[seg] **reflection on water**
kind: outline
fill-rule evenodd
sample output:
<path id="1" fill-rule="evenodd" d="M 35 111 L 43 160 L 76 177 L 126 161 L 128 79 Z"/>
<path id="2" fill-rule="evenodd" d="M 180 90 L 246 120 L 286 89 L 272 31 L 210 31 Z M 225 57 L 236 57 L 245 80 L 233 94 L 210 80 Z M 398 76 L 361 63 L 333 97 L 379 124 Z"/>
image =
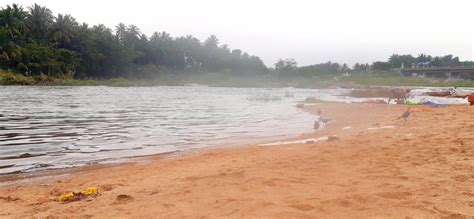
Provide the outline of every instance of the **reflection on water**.
<path id="1" fill-rule="evenodd" d="M 250 139 L 311 131 L 311 125 L 314 117 L 295 108 L 296 97 L 284 98 L 285 89 L 250 89 L 228 88 L 186 87 L 113 88 L 109 87 L 0 87 L 0 174 L 51 168 L 60 168 L 114 160 L 127 157 L 164 153 L 227 143 L 240 142 Z M 274 96 L 283 97 L 278 101 L 257 101 L 260 96 Z M 303 99 L 309 90 L 292 90 Z"/>

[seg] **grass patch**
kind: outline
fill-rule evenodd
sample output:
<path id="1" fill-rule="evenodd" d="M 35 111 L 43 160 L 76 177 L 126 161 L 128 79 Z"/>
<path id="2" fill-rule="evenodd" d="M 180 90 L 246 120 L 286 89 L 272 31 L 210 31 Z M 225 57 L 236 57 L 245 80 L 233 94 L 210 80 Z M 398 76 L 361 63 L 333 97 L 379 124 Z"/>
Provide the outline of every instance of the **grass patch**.
<path id="1" fill-rule="evenodd" d="M 31 77 L 24 76 L 20 74 L 16 74 L 9 72 L 1 70 L 0 71 L 0 85 L 31 85 L 35 84 L 35 80 Z"/>
<path id="2" fill-rule="evenodd" d="M 353 74 L 346 77 L 340 76 L 336 76 L 331 79 L 315 79 L 302 77 L 284 78 L 280 78 L 275 75 L 266 75 L 244 76 L 234 75 L 226 73 L 202 73 L 187 75 L 166 74 L 157 79 L 145 80 L 132 80 L 125 78 L 117 78 L 105 80 L 85 79 L 78 80 L 69 77 L 57 78 L 52 78 L 45 75 L 35 76 L 27 76 L 3 70 L 0 70 L 0 85 L 33 85 L 56 86 L 108 86 L 119 87 L 142 86 L 161 86 L 166 85 L 170 86 L 183 85 L 193 83 L 218 87 L 287 87 L 310 88 L 325 88 L 333 86 L 343 86 L 352 87 L 356 85 L 369 86 L 405 86 L 450 87 L 454 86 L 463 87 L 474 87 L 474 81 L 468 80 L 449 81 L 441 79 L 437 79 L 410 77 L 404 77 L 395 72 L 364 73 L 360 74 Z"/>
<path id="3" fill-rule="evenodd" d="M 69 78 L 52 78 L 45 75 L 35 76 L 25 76 L 21 74 L 14 73 L 6 71 L 0 70 L 0 85 L 31 85 L 54 86 L 111 86 L 118 87 L 141 86 L 151 86 L 162 85 L 159 80 L 131 80 L 124 78 L 117 78 L 106 80 L 82 79 L 81 80 Z"/>

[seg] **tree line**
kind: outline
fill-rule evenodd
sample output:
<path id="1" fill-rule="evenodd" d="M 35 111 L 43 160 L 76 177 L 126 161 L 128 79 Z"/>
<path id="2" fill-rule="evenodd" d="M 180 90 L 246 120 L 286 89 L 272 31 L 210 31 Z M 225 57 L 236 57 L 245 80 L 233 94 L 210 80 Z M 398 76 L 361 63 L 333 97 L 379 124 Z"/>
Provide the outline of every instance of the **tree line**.
<path id="1" fill-rule="evenodd" d="M 119 77 L 140 78 L 149 78 L 156 77 L 163 73 L 188 74 L 193 74 L 205 72 L 224 72 L 237 75 L 256 74 L 263 74 L 269 71 L 259 57 L 251 55 L 238 49 L 231 50 L 227 45 L 221 44 L 216 36 L 212 35 L 203 42 L 191 35 L 174 37 L 165 32 L 156 32 L 149 36 L 143 34 L 137 26 L 120 23 L 113 30 L 101 24 L 90 26 L 85 23 L 80 23 L 70 15 L 59 14 L 54 16 L 51 10 L 35 3 L 27 8 L 14 4 L 0 9 L 0 68 L 9 70 L 32 76 L 44 74 L 53 77 L 66 77 L 102 79 Z"/>
<path id="2" fill-rule="evenodd" d="M 294 59 L 281 59 L 276 62 L 273 68 L 267 68 L 260 58 L 236 49 L 231 50 L 226 44 L 221 44 L 216 36 L 211 35 L 204 42 L 191 35 L 174 37 L 165 32 L 156 32 L 149 36 L 143 34 L 137 26 L 120 23 L 113 30 L 101 24 L 90 26 L 85 23 L 80 23 L 70 15 L 59 14 L 55 16 L 49 8 L 36 4 L 25 8 L 14 3 L 0 9 L 0 68 L 9 70 L 29 76 L 46 75 L 54 77 L 105 79 L 123 77 L 134 79 L 155 78 L 163 74 L 186 75 L 192 75 L 211 72 L 240 76 L 271 74 L 283 79 L 287 79 L 292 77 L 333 78 L 335 74 L 383 71 L 405 67 L 426 67 L 474 66 L 474 62 L 462 61 L 453 55 L 435 56 L 420 54 L 418 56 L 393 54 L 385 61 L 378 61 L 371 63 L 357 63 L 351 67 L 346 64 L 340 64 L 336 62 L 329 62 L 299 67 Z"/>
<path id="3" fill-rule="evenodd" d="M 329 62 L 299 67 L 294 59 L 290 58 L 284 59 L 279 59 L 274 66 L 274 70 L 280 77 L 285 78 L 297 76 L 304 77 L 315 77 L 323 79 L 328 79 L 333 78 L 336 74 L 353 73 L 357 74 L 375 72 L 382 72 L 392 70 L 397 70 L 401 68 L 412 68 L 435 67 L 474 67 L 474 61 L 460 61 L 458 57 L 452 55 L 438 56 L 433 56 L 424 54 L 420 54 L 416 57 L 409 54 L 400 55 L 398 54 L 394 54 L 389 57 L 387 61 L 376 61 L 370 64 L 368 63 L 357 63 L 350 67 L 346 64 L 340 64 L 336 62 Z"/>
<path id="4" fill-rule="evenodd" d="M 455 56 L 451 54 L 442 56 L 435 56 L 424 54 L 420 54 L 416 57 L 410 54 L 405 54 L 401 55 L 397 54 L 394 54 L 389 57 L 387 61 L 379 61 L 372 63 L 371 69 L 376 70 L 386 70 L 404 68 L 412 68 L 435 67 L 459 67 L 474 66 L 474 62 L 470 61 L 460 61 L 459 57 Z"/>

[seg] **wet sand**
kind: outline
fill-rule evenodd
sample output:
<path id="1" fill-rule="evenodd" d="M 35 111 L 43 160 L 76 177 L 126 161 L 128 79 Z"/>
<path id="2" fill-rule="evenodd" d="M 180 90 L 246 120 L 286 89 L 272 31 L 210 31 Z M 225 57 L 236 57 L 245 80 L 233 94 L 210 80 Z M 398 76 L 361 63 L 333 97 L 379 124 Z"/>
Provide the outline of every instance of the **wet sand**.
<path id="1" fill-rule="evenodd" d="M 474 215 L 474 107 L 463 105 L 438 108 L 411 107 L 415 110 L 407 122 L 396 119 L 406 110 L 404 106 L 393 105 L 325 103 L 304 108 L 314 114 L 317 108 L 322 109 L 323 117 L 334 119 L 325 129 L 318 133 L 302 135 L 298 138 L 305 138 L 336 135 L 340 140 L 303 144 L 265 147 L 254 145 L 230 148 L 210 149 L 186 155 L 150 158 L 139 162 L 73 171 L 71 175 L 35 180 L 30 183 L 0 187 L 0 218 L 18 217 L 129 218 L 227 217 L 236 218 L 244 217 L 375 218 L 399 218 L 442 217 L 455 218 Z M 58 195 L 71 191 L 79 191 L 88 186 L 96 186 L 101 194 L 97 197 L 63 204 L 54 200 Z M 352 129 L 342 130 L 346 125 L 351 125 Z"/>

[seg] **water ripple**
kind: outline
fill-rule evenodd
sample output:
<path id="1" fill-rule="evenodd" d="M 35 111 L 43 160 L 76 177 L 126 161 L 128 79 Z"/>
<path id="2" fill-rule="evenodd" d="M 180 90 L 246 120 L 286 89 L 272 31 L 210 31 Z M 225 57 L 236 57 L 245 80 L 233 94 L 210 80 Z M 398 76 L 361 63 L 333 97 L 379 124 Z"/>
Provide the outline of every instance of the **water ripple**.
<path id="1" fill-rule="evenodd" d="M 314 90 L 293 89 L 295 98 L 284 98 L 286 89 L 253 89 L 190 87 L 143 87 L 123 88 L 101 87 L 0 87 L 0 99 L 3 103 L 0 109 L 0 174 L 13 173 L 46 169 L 70 167 L 100 162 L 107 162 L 129 157 L 156 154 L 242 141 L 247 139 L 285 134 L 293 134 L 310 131 L 313 117 L 293 107 L 296 102 L 314 94 Z M 279 101 L 269 102 L 253 101 L 262 96 L 281 96 Z"/>

